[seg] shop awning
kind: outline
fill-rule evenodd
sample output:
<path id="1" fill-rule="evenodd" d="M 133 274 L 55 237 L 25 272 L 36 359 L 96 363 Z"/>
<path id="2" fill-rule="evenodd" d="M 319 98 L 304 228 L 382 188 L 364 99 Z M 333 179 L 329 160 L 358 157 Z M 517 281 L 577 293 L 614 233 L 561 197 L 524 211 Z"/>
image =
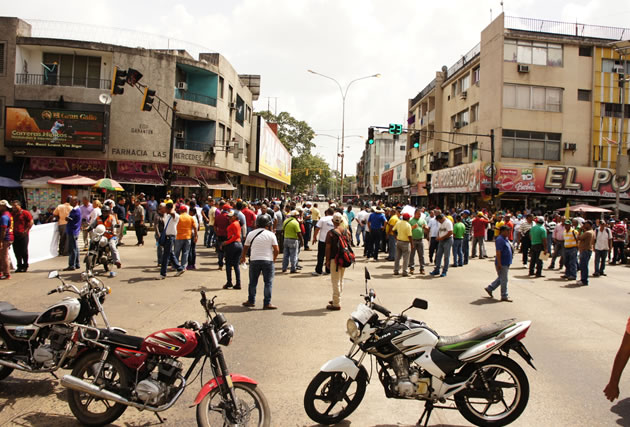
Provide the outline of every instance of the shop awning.
<path id="1" fill-rule="evenodd" d="M 15 188 L 22 187 L 20 183 L 10 178 L 6 177 L 0 177 L 0 187 L 11 188 Z"/>
<path id="2" fill-rule="evenodd" d="M 115 179 L 121 184 L 125 184 L 148 185 L 164 185 L 164 183 L 160 177 L 154 176 L 133 176 L 115 175 Z"/>
<path id="3" fill-rule="evenodd" d="M 236 187 L 226 182 L 222 183 L 211 183 L 207 185 L 207 188 L 213 190 L 219 190 L 232 191 L 236 190 Z"/>
<path id="4" fill-rule="evenodd" d="M 583 204 L 579 204 L 575 205 L 569 207 L 569 211 L 572 212 L 597 213 L 609 213 L 613 211 L 600 207 Z M 565 211 L 566 208 L 560 208 L 555 211 Z"/>
<path id="5" fill-rule="evenodd" d="M 182 177 L 178 176 L 177 178 L 172 184 L 173 187 L 200 187 L 200 185 L 199 181 L 189 177 Z"/>
<path id="6" fill-rule="evenodd" d="M 50 181 L 54 179 L 53 177 L 49 176 L 45 176 L 41 177 L 32 179 L 22 180 L 22 187 L 25 188 L 36 188 L 47 187 L 50 185 L 55 185 L 53 184 L 49 184 L 48 181 Z"/>
<path id="7" fill-rule="evenodd" d="M 67 177 L 49 180 L 48 183 L 51 184 L 69 185 L 82 186 L 90 186 L 95 185 L 97 181 L 90 178 L 79 175 L 73 175 Z"/>
<path id="8" fill-rule="evenodd" d="M 619 203 L 619 210 L 625 212 L 630 212 L 630 205 L 628 205 L 623 203 Z M 615 209 L 616 205 L 615 203 L 610 203 L 612 204 L 601 205 L 600 208 L 606 208 Z"/>

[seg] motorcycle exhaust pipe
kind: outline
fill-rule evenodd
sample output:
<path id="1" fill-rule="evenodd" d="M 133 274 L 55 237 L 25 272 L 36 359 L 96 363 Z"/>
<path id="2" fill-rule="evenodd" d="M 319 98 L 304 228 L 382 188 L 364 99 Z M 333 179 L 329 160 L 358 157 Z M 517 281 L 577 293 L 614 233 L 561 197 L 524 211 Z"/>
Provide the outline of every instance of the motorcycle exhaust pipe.
<path id="1" fill-rule="evenodd" d="M 33 371 L 33 370 L 21 365 L 11 362 L 3 360 L 0 359 L 0 366 L 2 366 L 18 370 L 25 371 L 29 371 L 29 372 Z"/>

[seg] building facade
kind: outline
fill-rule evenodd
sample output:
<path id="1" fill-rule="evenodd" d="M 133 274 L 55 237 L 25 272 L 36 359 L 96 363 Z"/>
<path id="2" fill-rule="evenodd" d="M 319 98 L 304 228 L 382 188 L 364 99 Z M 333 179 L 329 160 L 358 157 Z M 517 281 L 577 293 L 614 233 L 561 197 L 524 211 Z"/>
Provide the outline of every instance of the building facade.
<path id="1" fill-rule="evenodd" d="M 196 58 L 184 50 L 143 49 L 88 41 L 33 37 L 30 23 L 16 18 L 0 18 L 0 127 L 0 161 L 3 168 L 12 174 L 14 179 L 31 178 L 46 175 L 57 177 L 79 174 L 94 178 L 113 177 L 132 191 L 143 191 L 161 196 L 164 191 L 164 172 L 168 167 L 172 124 L 174 141 L 173 168 L 176 175 L 173 185 L 175 194 L 182 195 L 200 191 L 215 196 L 248 194 L 261 183 L 249 178 L 254 128 L 253 102 L 260 94 L 260 75 L 240 75 L 223 56 L 217 53 L 199 53 Z M 140 82 L 156 92 L 151 111 L 142 111 L 144 96 L 142 89 L 125 84 L 123 94 L 115 95 L 108 101 L 114 68 L 138 70 L 142 75 Z M 269 178 L 270 184 L 263 178 L 263 186 L 283 186 L 282 182 Z"/>
<path id="2" fill-rule="evenodd" d="M 393 166 L 405 161 L 407 146 L 405 135 L 393 135 L 387 132 L 375 132 L 374 144 L 369 144 L 366 140 L 365 148 L 357 169 L 357 187 L 360 195 L 364 197 L 378 198 L 387 196 L 386 188 L 390 188 L 389 181 L 385 182 L 389 187 L 383 187 L 382 174 Z"/>
<path id="3" fill-rule="evenodd" d="M 624 119 L 625 128 L 622 144 L 623 154 L 627 149 L 628 115 L 619 103 L 618 70 L 621 65 L 620 58 L 611 43 L 630 33 L 627 29 L 509 17 L 502 14 L 481 32 L 481 41 L 450 68 L 444 66 L 424 89 L 408 102 L 409 120 L 407 171 L 412 189 L 417 192 L 418 200 L 450 206 L 488 203 L 489 199 L 492 153 L 494 157 L 495 186 L 501 195 L 496 199 L 502 206 L 556 208 L 574 200 L 596 202 L 603 198 L 614 197 L 616 185 L 613 181 L 617 156 L 617 133 Z M 623 185 L 623 197 L 627 198 L 628 185 Z M 494 145 L 489 135 L 494 131 Z"/>

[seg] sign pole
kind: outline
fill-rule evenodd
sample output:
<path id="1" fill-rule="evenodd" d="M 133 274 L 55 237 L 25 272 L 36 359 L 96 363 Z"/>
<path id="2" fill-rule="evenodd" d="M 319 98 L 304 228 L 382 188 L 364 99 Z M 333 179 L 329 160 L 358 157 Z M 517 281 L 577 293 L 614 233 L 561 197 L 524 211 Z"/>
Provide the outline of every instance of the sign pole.
<path id="1" fill-rule="evenodd" d="M 490 203 L 494 208 L 494 197 L 495 175 L 495 140 L 494 129 L 490 129 L 491 154 L 491 181 L 490 185 L 491 195 Z"/>
<path id="2" fill-rule="evenodd" d="M 170 138 L 169 153 L 168 173 L 167 182 L 167 193 L 170 193 L 172 188 L 173 167 L 173 163 L 175 140 L 175 132 L 176 116 L 177 102 L 174 100 L 172 109 L 171 128 Z"/>

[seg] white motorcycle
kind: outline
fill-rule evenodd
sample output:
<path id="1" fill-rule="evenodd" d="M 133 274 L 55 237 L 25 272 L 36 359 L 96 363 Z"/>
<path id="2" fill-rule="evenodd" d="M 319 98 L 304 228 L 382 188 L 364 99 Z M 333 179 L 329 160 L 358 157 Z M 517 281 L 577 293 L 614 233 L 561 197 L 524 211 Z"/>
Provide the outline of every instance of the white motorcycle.
<path id="1" fill-rule="evenodd" d="M 94 275 L 94 269 L 97 264 L 101 264 L 106 272 L 110 272 L 110 266 L 113 265 L 113 260 L 111 250 L 109 246 L 109 239 L 105 236 L 106 228 L 104 225 L 100 224 L 94 228 L 94 229 L 91 233 L 88 250 L 84 260 L 86 267 L 86 272 L 90 275 Z"/>
<path id="2" fill-rule="evenodd" d="M 399 314 L 394 314 L 374 302 L 376 297 L 374 290 L 367 290 L 367 282 L 371 277 L 365 269 L 366 289 L 365 304 L 360 304 L 347 321 L 347 329 L 352 345 L 349 352 L 324 364 L 307 388 L 304 398 L 305 411 L 312 420 L 325 425 L 336 424 L 350 415 L 360 404 L 371 376 L 362 364 L 366 355 L 375 357 L 378 377 L 388 398 L 425 401 L 425 409 L 418 422 L 427 426 L 433 408 L 456 409 L 470 422 L 476 425 L 504 426 L 516 420 L 525 409 L 529 396 L 529 384 L 525 372 L 515 361 L 508 357 L 511 350 L 515 351 L 533 368 L 532 359 L 522 342 L 532 322 L 510 319 L 479 327 L 457 336 L 441 336 L 422 322 L 407 317 L 404 312 L 412 308 L 427 309 L 428 303 L 424 300 L 416 298 L 411 306 Z M 437 403 L 445 404 L 447 400 L 454 400 L 455 406 L 436 406 Z"/>

